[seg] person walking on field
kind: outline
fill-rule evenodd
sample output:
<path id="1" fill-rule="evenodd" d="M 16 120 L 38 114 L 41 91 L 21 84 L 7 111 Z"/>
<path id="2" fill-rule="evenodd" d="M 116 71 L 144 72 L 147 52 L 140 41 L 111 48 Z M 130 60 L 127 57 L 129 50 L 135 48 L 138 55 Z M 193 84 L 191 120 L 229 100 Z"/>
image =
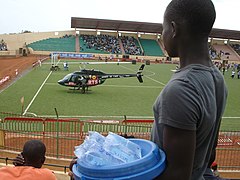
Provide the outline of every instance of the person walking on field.
<path id="1" fill-rule="evenodd" d="M 233 79 L 235 75 L 235 71 L 233 70 L 232 69 L 232 74 L 231 75 L 232 79 Z"/>
<path id="2" fill-rule="evenodd" d="M 154 122 L 152 130 L 151 140 L 157 144 L 166 154 L 167 165 L 165 171 L 155 179 L 164 180 L 204 180 L 204 174 L 210 161 L 210 157 L 215 150 L 215 142 L 217 141 L 220 123 L 225 108 L 227 97 L 227 90 L 222 73 L 214 66 L 208 52 L 208 37 L 210 33 L 216 17 L 215 9 L 211 0 L 172 0 L 167 7 L 164 15 L 163 30 L 162 35 L 164 46 L 170 57 L 180 57 L 180 66 L 157 98 L 153 107 L 154 115 Z"/>

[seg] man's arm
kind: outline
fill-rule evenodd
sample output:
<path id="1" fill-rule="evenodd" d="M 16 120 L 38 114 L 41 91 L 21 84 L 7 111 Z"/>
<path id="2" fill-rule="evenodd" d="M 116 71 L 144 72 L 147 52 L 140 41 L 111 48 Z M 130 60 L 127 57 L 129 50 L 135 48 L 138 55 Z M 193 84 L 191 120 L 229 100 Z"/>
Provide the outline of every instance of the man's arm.
<path id="1" fill-rule="evenodd" d="M 191 175 L 192 171 L 194 158 L 196 143 L 196 131 L 184 130 L 165 125 L 163 133 L 163 150 L 165 151 L 167 159 L 167 164 L 166 169 L 162 175 L 157 178 L 157 179 L 162 180 L 186 180 L 191 179 Z"/>
<path id="2" fill-rule="evenodd" d="M 74 180 L 74 176 L 72 171 L 74 171 L 72 169 L 74 164 L 78 163 L 77 162 L 77 157 L 74 157 L 71 161 L 69 166 L 69 170 L 70 170 L 68 174 L 70 176 L 70 180 Z"/>

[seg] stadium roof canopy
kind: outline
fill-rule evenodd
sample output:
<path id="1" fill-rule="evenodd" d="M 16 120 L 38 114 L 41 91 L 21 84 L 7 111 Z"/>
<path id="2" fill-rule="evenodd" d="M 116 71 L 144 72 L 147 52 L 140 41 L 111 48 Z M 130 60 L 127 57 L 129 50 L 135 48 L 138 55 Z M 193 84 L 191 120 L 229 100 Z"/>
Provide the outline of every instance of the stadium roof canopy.
<path id="1" fill-rule="evenodd" d="M 122 31 L 135 32 L 152 33 L 161 34 L 162 32 L 162 24 L 158 23 L 139 22 L 133 21 L 110 20 L 104 19 L 83 18 L 77 17 L 72 17 L 71 20 L 71 28 L 90 29 L 103 30 Z M 240 31 L 231 30 L 217 29 L 214 28 L 209 36 L 215 38 L 231 39 L 240 40 Z"/>
<path id="2" fill-rule="evenodd" d="M 72 17 L 71 20 L 71 28 L 75 28 L 92 29 L 106 30 L 121 31 L 137 32 L 154 33 L 159 33 L 159 35 L 162 31 L 162 24 L 156 23 L 137 22 L 131 21 L 110 20 L 98 19 L 84 18 L 80 18 Z"/>

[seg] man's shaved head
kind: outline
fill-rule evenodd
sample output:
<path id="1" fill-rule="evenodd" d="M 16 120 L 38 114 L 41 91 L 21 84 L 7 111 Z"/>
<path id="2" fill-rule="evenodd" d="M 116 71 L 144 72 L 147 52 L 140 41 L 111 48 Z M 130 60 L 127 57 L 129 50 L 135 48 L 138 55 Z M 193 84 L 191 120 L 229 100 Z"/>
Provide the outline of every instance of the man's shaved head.
<path id="1" fill-rule="evenodd" d="M 22 154 L 27 164 L 32 165 L 35 167 L 38 167 L 44 163 L 45 157 L 46 148 L 44 144 L 39 140 L 31 140 L 26 142 L 23 148 L 23 152 Z"/>
<path id="2" fill-rule="evenodd" d="M 172 0 L 167 7 L 165 14 L 165 19 L 170 22 L 174 21 L 175 22 L 179 24 L 184 24 L 188 27 L 188 31 L 191 35 L 200 36 L 208 36 L 211 31 L 213 25 L 216 17 L 216 14 L 214 6 L 211 0 Z"/>

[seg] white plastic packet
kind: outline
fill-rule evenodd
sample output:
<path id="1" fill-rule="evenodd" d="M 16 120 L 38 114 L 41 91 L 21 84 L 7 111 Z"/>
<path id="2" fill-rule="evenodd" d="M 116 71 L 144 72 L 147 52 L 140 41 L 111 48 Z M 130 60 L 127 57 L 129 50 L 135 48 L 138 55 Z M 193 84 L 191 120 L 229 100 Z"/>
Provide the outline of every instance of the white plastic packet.
<path id="1" fill-rule="evenodd" d="M 97 132 L 93 131 L 90 131 L 89 134 L 81 145 L 76 147 L 74 152 L 77 157 L 78 157 L 80 162 L 82 161 L 91 165 L 96 166 L 101 166 L 114 165 L 131 162 L 133 161 L 141 158 L 141 148 L 136 144 L 118 135 L 111 132 L 110 131 L 107 137 L 103 136 Z"/>

